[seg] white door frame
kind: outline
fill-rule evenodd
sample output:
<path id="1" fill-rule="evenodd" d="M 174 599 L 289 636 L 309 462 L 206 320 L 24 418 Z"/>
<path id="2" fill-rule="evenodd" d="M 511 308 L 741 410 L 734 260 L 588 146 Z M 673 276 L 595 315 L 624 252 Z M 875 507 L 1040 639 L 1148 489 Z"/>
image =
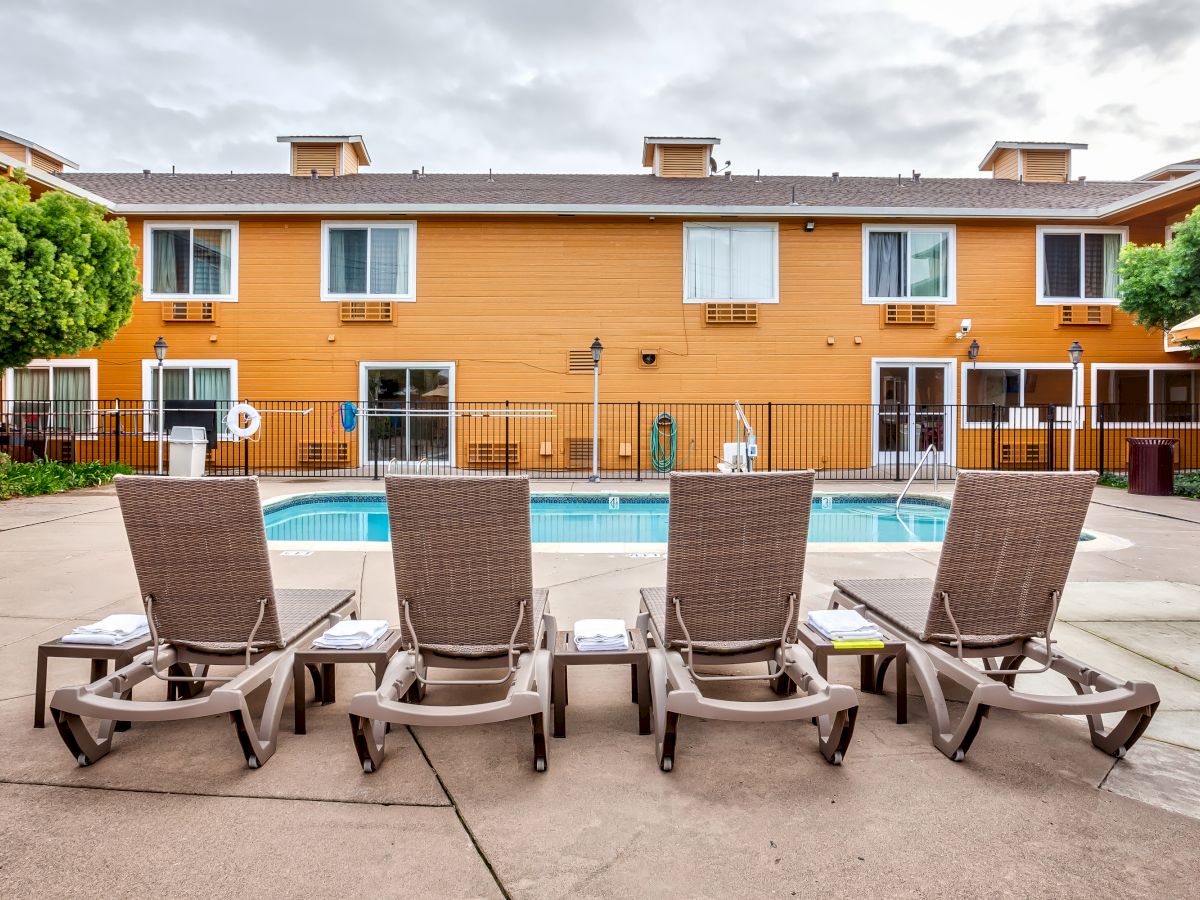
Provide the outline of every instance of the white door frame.
<path id="1" fill-rule="evenodd" d="M 937 460 L 953 465 L 955 461 L 956 436 L 957 424 L 955 415 L 957 363 L 957 358 L 873 357 L 871 372 L 871 402 L 875 410 L 872 426 L 872 463 L 877 466 L 881 464 L 879 441 L 879 420 L 878 411 L 881 401 L 879 390 L 880 369 L 886 367 L 941 367 L 945 369 L 944 384 L 944 395 L 943 448 Z M 920 447 L 915 451 L 918 455 L 925 449 Z M 920 456 L 914 456 L 914 464 Z"/>
<path id="2" fill-rule="evenodd" d="M 456 363 L 447 361 L 436 362 L 378 361 L 365 361 L 359 363 L 359 403 L 364 406 L 368 404 L 368 372 L 373 369 L 449 369 L 448 418 L 448 466 L 453 469 L 456 464 L 456 416 L 455 412 L 456 390 Z M 359 436 L 360 451 L 359 456 L 362 465 L 372 464 L 368 439 L 368 425 L 369 417 L 360 417 Z"/>

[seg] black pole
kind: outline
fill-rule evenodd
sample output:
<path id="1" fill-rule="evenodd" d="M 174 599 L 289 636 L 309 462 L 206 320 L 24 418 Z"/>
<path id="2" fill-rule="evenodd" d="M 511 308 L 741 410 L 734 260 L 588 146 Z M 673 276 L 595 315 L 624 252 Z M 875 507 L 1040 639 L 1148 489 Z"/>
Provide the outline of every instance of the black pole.
<path id="1" fill-rule="evenodd" d="M 506 413 L 504 421 L 504 445 L 505 475 L 510 475 L 509 447 L 510 433 L 510 421 L 509 417 L 510 401 L 505 399 L 505 409 Z"/>
<path id="2" fill-rule="evenodd" d="M 1098 461 L 1097 470 L 1102 477 L 1105 473 L 1106 447 L 1105 434 L 1105 416 L 1103 403 L 1097 403 L 1096 407 L 1098 431 Z"/>
<path id="3" fill-rule="evenodd" d="M 114 438 L 114 462 L 120 462 L 121 458 L 121 426 L 120 401 L 117 397 L 113 402 L 114 415 L 115 419 Z"/>
<path id="4" fill-rule="evenodd" d="M 994 402 L 991 406 L 990 423 L 990 467 L 993 471 L 997 469 L 997 457 L 998 451 L 997 440 L 998 436 L 997 431 L 997 426 L 998 410 L 997 406 Z"/>
<path id="5" fill-rule="evenodd" d="M 1046 466 L 1047 471 L 1055 471 L 1056 467 L 1055 458 L 1055 434 L 1056 406 L 1053 404 L 1048 404 L 1047 409 L 1047 443 Z"/>
<path id="6" fill-rule="evenodd" d="M 766 431 L 767 455 L 767 472 L 773 471 L 772 448 L 773 402 L 768 401 L 767 406 L 767 427 Z"/>
<path id="7" fill-rule="evenodd" d="M 641 481 L 642 472 L 642 401 L 638 399 L 636 413 L 637 416 L 635 426 L 637 454 L 637 461 L 636 480 Z"/>

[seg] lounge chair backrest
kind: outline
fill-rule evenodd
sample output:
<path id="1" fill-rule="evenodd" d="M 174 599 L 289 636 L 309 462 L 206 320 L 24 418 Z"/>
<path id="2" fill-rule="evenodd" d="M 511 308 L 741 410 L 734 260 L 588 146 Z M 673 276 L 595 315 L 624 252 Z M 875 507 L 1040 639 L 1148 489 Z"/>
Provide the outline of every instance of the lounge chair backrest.
<path id="1" fill-rule="evenodd" d="M 782 639 L 789 610 L 789 594 L 797 597 L 794 615 L 799 614 L 814 478 L 812 471 L 762 474 L 672 473 L 670 481 L 669 533 L 664 640 L 671 645 L 685 640 L 672 603 L 678 598 L 684 623 L 692 641 L 766 641 Z"/>
<path id="2" fill-rule="evenodd" d="M 255 646 L 282 646 L 258 483 L 255 477 L 213 478 L 186 478 L 143 476 L 117 476 L 116 489 L 143 598 L 152 597 L 152 612 L 158 636 L 171 643 L 246 644 L 258 618 L 262 599 L 267 601 L 262 620 L 254 634 Z"/>
<path id="3" fill-rule="evenodd" d="M 1077 546 L 1097 477 L 1095 472 L 1055 473 L 964 472 L 959 474 L 923 637 L 927 639 L 954 640 L 956 625 L 960 635 L 986 638 L 994 636 L 1034 637 L 1046 634 L 1054 609 L 1054 594 L 1063 590 Z M 942 591 L 948 596 L 953 624 L 941 599 Z"/>
<path id="4" fill-rule="evenodd" d="M 397 593 L 403 624 L 403 604 L 406 599 L 417 639 L 424 645 L 435 644 L 464 646 L 507 645 L 512 637 L 522 600 L 526 606 L 517 643 L 520 649 L 532 648 L 535 632 L 531 562 L 530 493 L 528 478 L 517 476 L 486 477 L 388 476 L 385 482 Z"/>

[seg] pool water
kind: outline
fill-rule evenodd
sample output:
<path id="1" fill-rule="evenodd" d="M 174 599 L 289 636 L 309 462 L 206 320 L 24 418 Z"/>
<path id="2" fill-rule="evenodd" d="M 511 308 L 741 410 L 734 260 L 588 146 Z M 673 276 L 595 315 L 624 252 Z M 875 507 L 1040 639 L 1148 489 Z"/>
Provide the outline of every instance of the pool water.
<path id="1" fill-rule="evenodd" d="M 591 496 L 534 494 L 531 505 L 532 540 L 536 544 L 665 544 L 667 540 L 667 495 L 599 495 Z M 894 497 L 839 495 L 814 498 L 808 539 L 815 543 L 904 542 L 942 542 L 950 508 L 941 502 L 917 498 L 904 501 L 897 512 Z M 268 504 L 265 513 L 267 536 L 270 541 L 388 542 L 389 538 L 386 505 L 381 494 L 314 494 Z"/>

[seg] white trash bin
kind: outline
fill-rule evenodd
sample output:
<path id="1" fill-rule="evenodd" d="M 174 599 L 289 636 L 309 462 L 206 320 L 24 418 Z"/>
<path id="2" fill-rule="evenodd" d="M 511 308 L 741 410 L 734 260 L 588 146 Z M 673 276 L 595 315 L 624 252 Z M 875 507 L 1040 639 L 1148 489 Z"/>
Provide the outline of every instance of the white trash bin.
<path id="1" fill-rule="evenodd" d="M 206 430 L 202 427 L 184 426 L 175 426 L 171 430 L 168 440 L 169 444 L 169 475 L 179 477 L 200 477 L 204 475 L 207 450 Z"/>

